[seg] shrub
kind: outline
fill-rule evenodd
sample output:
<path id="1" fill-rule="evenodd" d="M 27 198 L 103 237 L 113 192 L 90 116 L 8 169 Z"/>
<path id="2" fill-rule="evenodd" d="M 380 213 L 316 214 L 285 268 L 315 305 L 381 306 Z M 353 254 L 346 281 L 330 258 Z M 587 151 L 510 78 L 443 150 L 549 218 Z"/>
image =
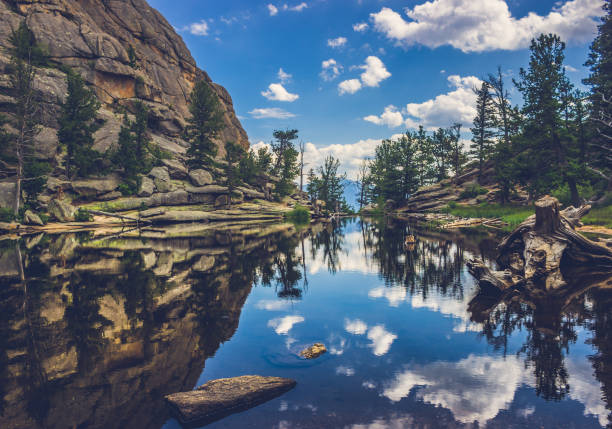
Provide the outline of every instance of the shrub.
<path id="1" fill-rule="evenodd" d="M 93 221 L 93 217 L 89 212 L 89 211 L 85 209 L 79 208 L 75 214 L 74 219 L 75 217 L 75 221 L 80 222 L 89 222 Z"/>
<path id="2" fill-rule="evenodd" d="M 15 220 L 14 212 L 12 209 L 3 207 L 1 208 L 0 209 L 0 221 L 5 222 L 10 222 Z"/>
<path id="3" fill-rule="evenodd" d="M 309 210 L 305 207 L 300 205 L 296 205 L 293 210 L 285 214 L 285 218 L 289 221 L 293 223 L 300 224 L 306 224 L 310 222 L 310 214 Z"/>
<path id="4" fill-rule="evenodd" d="M 460 199 L 468 199 L 478 197 L 476 196 L 487 194 L 489 191 L 486 189 L 475 183 L 468 185 L 462 192 L 459 196 Z"/>

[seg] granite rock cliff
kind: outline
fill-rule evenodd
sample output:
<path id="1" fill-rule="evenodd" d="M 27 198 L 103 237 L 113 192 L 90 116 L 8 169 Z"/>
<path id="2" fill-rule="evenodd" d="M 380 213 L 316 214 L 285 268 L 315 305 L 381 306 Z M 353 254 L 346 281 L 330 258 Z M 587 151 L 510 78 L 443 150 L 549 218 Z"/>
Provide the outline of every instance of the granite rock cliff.
<path id="1" fill-rule="evenodd" d="M 206 80 L 219 96 L 224 112 L 225 129 L 219 139 L 220 147 L 219 155 L 223 154 L 222 142 L 230 140 L 248 148 L 248 138 L 235 114 L 230 95 L 221 85 L 215 84 L 203 70 L 199 69 L 182 39 L 165 19 L 144 0 L 0 0 L 0 112 L 11 112 L 13 102 L 7 68 L 9 60 L 6 48 L 11 33 L 24 18 L 40 44 L 47 49 L 52 67 L 38 70 L 36 84 L 41 100 L 41 121 L 43 126 L 37 137 L 37 150 L 41 158 L 54 159 L 59 150 L 56 133 L 59 104 L 66 96 L 65 74 L 60 66 L 65 65 L 77 70 L 97 95 L 102 104 L 98 118 L 105 123 L 97 132 L 94 148 L 103 152 L 115 144 L 122 120 L 121 112 L 126 107 L 129 112 L 135 101 L 143 101 L 153 114 L 150 123 L 153 142 L 181 161 L 187 145 L 180 137 L 189 113 L 187 99 L 195 83 L 201 79 Z"/>

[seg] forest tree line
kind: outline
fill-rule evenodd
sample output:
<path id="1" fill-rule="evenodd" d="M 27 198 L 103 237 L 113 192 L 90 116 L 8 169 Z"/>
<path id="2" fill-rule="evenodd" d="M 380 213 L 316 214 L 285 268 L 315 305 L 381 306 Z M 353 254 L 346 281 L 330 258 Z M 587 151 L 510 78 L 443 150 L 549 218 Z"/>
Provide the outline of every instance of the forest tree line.
<path id="1" fill-rule="evenodd" d="M 585 92 L 575 87 L 566 76 L 565 43 L 555 34 L 543 34 L 531 41 L 529 64 L 511 81 L 522 97 L 522 106 L 513 105 L 501 66 L 483 80 L 481 86 L 474 89 L 476 96 L 476 113 L 471 130 L 472 138 L 468 148 L 461 143 L 461 124 L 456 124 L 430 132 L 421 127 L 416 131 L 408 131 L 399 138 L 382 142 L 376 149 L 373 159 L 365 160 L 359 172 L 359 207 L 372 203 L 384 204 L 388 200 L 399 202 L 406 200 L 421 187 L 449 178 L 456 178 L 468 169 L 477 168 L 480 182 L 486 169 L 492 172 L 500 190 L 498 194 L 500 203 L 508 203 L 519 187 L 527 192 L 530 202 L 545 194 L 555 194 L 567 204 L 579 205 L 586 199 L 597 200 L 602 203 L 612 198 L 612 7 L 609 1 L 604 4 L 605 13 L 585 64 L 590 69 L 590 76 L 582 81 L 591 91 Z"/>

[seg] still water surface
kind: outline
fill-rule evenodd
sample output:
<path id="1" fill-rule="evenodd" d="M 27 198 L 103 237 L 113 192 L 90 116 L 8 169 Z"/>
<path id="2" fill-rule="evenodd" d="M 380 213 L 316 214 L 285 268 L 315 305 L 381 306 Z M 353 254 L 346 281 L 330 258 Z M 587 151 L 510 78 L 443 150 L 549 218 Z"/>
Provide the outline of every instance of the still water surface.
<path id="1" fill-rule="evenodd" d="M 0 319 L 0 428 L 180 428 L 179 424 L 169 417 L 162 401 L 165 394 L 191 389 L 211 379 L 249 374 L 284 376 L 298 380 L 296 388 L 273 401 L 211 424 L 207 428 L 317 428 L 490 427 L 597 428 L 607 426 L 612 392 L 612 292 L 592 289 L 577 297 L 542 304 L 527 303 L 516 297 L 500 302 L 480 294 L 464 263 L 470 258 L 481 257 L 493 264 L 496 237 L 473 232 L 468 235 L 417 230 L 399 221 L 362 221 L 358 219 L 298 231 L 292 226 L 272 225 L 263 229 L 244 226 L 227 231 L 201 230 L 194 226 L 160 233 L 131 233 L 103 238 L 84 235 L 41 236 L 4 244 L 0 250 Z M 313 342 L 325 342 L 329 353 L 311 362 L 298 357 L 298 353 Z M 405 249 L 404 236 L 416 234 L 417 244 Z"/>

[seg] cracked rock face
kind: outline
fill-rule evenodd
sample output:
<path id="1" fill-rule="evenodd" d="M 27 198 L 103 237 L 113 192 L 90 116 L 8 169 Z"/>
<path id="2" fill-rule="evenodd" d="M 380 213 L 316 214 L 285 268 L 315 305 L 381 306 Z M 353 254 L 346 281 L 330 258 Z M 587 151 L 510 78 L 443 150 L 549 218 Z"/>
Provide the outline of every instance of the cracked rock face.
<path id="1" fill-rule="evenodd" d="M 0 108 L 0 112 L 11 112 L 13 102 L 6 73 L 9 60 L 6 50 L 11 32 L 25 19 L 39 43 L 47 49 L 52 66 L 67 65 L 78 71 L 100 99 L 102 106 L 99 117 L 106 121 L 103 130 L 98 133 L 94 147 L 103 151 L 112 145 L 122 121 L 121 106 L 130 110 L 136 101 L 141 101 L 149 107 L 153 117 L 151 122 L 154 142 L 164 142 L 164 148 L 180 158 L 186 144 L 179 137 L 189 115 L 187 99 L 195 83 L 202 79 L 206 80 L 218 94 L 224 114 L 225 129 L 219 137 L 219 142 L 234 141 L 248 149 L 248 138 L 235 114 L 230 96 L 224 88 L 212 82 L 207 74 L 199 69 L 182 39 L 165 19 L 144 0 L 0 0 Z M 45 129 L 56 130 L 59 104 L 66 96 L 65 75 L 57 66 L 39 70 L 36 83 L 41 99 L 41 118 Z M 42 157 L 52 158 L 56 152 L 57 140 L 46 138 Z M 219 156 L 224 156 L 223 147 L 220 143 Z"/>

